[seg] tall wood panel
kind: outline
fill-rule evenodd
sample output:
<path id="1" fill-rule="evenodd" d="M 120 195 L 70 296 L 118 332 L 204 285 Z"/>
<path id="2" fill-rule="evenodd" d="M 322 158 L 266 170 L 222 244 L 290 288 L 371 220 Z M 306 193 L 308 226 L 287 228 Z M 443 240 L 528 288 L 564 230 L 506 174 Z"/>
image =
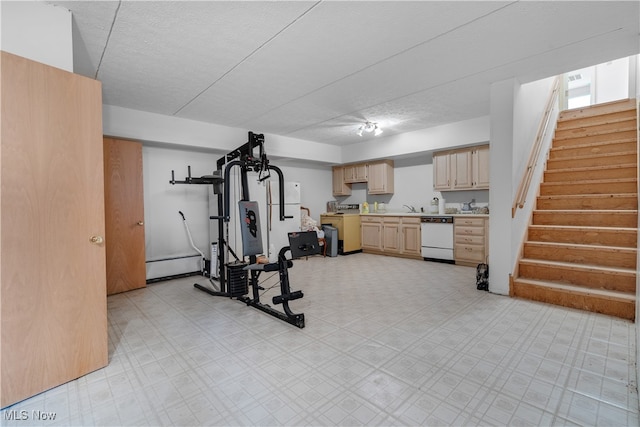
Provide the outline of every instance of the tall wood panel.
<path id="1" fill-rule="evenodd" d="M 0 355 L 1 407 L 7 406 L 103 367 L 108 363 L 107 306 L 106 301 L 104 227 L 104 185 L 102 139 L 101 86 L 99 82 L 4 52 L 1 52 L 1 73 L 0 204 L 0 300 L 1 347 Z"/>
<path id="2" fill-rule="evenodd" d="M 105 192 L 106 236 L 107 294 L 110 295 L 147 286 L 146 285 L 143 181 L 142 156 L 142 144 L 136 141 L 115 139 L 105 137 L 104 142 Z"/>

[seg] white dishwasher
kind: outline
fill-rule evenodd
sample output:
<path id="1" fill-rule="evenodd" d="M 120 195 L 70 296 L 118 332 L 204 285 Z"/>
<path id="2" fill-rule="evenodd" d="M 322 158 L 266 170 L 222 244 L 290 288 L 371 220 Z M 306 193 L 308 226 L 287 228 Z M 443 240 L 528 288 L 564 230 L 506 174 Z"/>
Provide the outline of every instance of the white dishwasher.
<path id="1" fill-rule="evenodd" d="M 424 259 L 428 260 L 452 263 L 454 262 L 453 249 L 454 236 L 453 223 L 453 216 L 423 216 L 421 219 L 421 254 Z"/>

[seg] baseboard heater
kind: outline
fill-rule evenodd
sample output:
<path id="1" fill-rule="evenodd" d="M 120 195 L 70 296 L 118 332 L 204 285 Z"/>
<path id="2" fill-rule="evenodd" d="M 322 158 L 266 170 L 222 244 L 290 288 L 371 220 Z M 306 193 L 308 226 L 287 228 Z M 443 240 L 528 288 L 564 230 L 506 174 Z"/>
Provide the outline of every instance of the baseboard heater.
<path id="1" fill-rule="evenodd" d="M 192 255 L 176 256 L 150 260 L 146 260 L 146 283 L 149 284 L 183 277 L 187 277 L 201 274 L 201 258 L 200 254 L 194 254 Z"/>

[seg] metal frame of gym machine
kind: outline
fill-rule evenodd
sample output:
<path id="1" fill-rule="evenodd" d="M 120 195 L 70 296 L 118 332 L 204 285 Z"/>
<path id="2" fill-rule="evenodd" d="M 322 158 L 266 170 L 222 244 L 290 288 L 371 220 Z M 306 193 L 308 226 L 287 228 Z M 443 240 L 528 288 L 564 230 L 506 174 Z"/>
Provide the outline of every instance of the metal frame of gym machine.
<path id="1" fill-rule="evenodd" d="M 244 295 L 239 295 L 232 291 L 227 279 L 226 268 L 230 265 L 226 261 L 224 247 L 243 265 L 225 240 L 225 231 L 230 220 L 230 195 L 229 190 L 231 169 L 236 166 L 240 167 L 241 173 L 242 201 L 250 201 L 247 172 L 252 171 L 262 173 L 271 170 L 275 171 L 278 176 L 279 186 L 279 221 L 293 217 L 285 216 L 284 191 L 284 181 L 282 171 L 276 166 L 270 165 L 264 147 L 264 135 L 248 132 L 248 142 L 220 158 L 217 162 L 217 169 L 211 176 L 191 177 L 190 166 L 188 170 L 188 175 L 184 181 L 176 181 L 172 170 L 171 184 L 204 184 L 213 185 L 213 191 L 217 196 L 217 203 L 218 215 L 209 218 L 218 221 L 218 239 L 219 291 L 213 290 L 196 283 L 194 287 L 211 295 L 236 298 L 246 304 L 300 328 L 305 328 L 305 319 L 303 313 L 293 313 L 287 302 L 304 297 L 302 291 L 291 292 L 288 275 L 288 268 L 292 266 L 292 261 L 285 258 L 285 253 L 291 249 L 288 245 L 280 249 L 277 262 L 264 265 L 259 269 L 242 268 L 244 274 L 250 273 L 249 284 L 252 288 L 252 299 Z M 272 303 L 283 305 L 283 312 L 279 311 L 268 305 L 260 302 L 258 279 L 261 271 L 279 271 L 281 294 L 272 298 Z M 251 254 L 249 266 L 257 264 L 257 257 Z M 260 178 L 261 181 L 270 178 L 269 174 Z M 258 156 L 254 155 L 257 147 L 259 149 Z M 213 284 L 213 278 L 209 281 Z M 212 267 L 215 262 L 211 261 Z"/>

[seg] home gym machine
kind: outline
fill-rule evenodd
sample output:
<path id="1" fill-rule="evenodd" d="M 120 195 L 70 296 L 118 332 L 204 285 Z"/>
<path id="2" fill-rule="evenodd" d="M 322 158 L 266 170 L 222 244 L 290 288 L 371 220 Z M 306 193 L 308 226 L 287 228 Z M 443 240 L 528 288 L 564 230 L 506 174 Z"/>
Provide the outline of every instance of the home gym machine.
<path id="1" fill-rule="evenodd" d="M 279 190 L 279 220 L 283 221 L 288 218 L 285 214 L 283 173 L 277 166 L 270 165 L 264 149 L 264 135 L 250 132 L 248 142 L 217 160 L 217 169 L 210 175 L 199 177 L 191 177 L 190 166 L 185 181 L 176 181 L 172 170 L 171 184 L 204 184 L 213 186 L 213 191 L 217 198 L 218 215 L 209 217 L 218 223 L 218 255 L 219 275 L 217 287 L 213 277 L 208 278 L 215 290 L 196 283 L 194 287 L 211 295 L 235 298 L 251 306 L 300 328 L 305 328 L 304 313 L 292 313 L 288 302 L 304 297 L 302 291 L 291 291 L 287 270 L 293 266 L 292 259 L 321 253 L 316 232 L 301 232 L 289 233 L 290 246 L 281 248 L 276 262 L 270 263 L 258 263 L 257 255 L 263 253 L 258 203 L 250 200 L 247 172 L 257 172 L 259 182 L 270 178 L 270 171 L 274 171 L 278 177 Z M 240 227 L 243 246 L 243 260 L 239 259 L 228 244 L 229 224 L 231 217 L 230 194 L 231 169 L 235 167 L 240 167 L 241 199 L 239 203 Z M 284 311 L 279 311 L 260 301 L 260 292 L 259 277 L 262 272 L 275 272 L 279 274 L 281 294 L 272 298 L 273 305 L 282 304 Z M 247 297 L 249 284 L 252 288 L 252 297 Z M 227 252 L 235 258 L 235 262 L 230 262 Z M 291 259 L 286 258 L 286 252 L 291 252 Z M 245 255 L 249 257 L 248 265 L 244 260 Z M 211 260 L 211 271 L 215 263 Z"/>

